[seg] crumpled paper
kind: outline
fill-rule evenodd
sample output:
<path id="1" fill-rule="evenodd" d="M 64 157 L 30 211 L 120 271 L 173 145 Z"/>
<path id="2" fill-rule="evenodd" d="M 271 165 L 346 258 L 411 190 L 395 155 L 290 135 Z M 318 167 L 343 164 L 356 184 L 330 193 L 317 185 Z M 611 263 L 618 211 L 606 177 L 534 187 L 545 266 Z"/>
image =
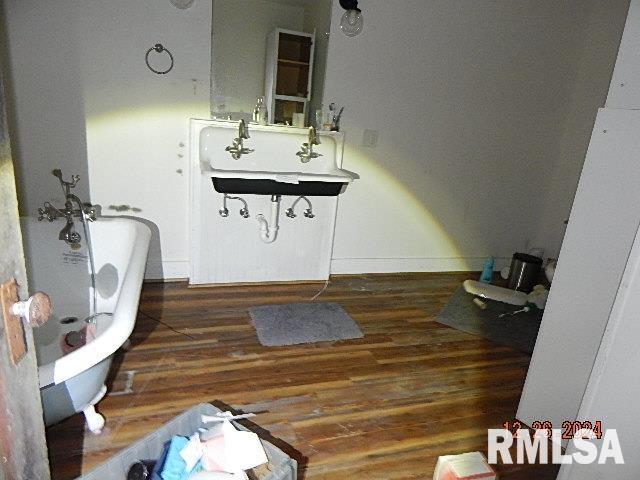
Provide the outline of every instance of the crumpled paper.
<path id="1" fill-rule="evenodd" d="M 229 412 L 223 412 L 215 416 L 202 416 L 203 423 L 217 422 L 212 428 L 193 435 L 185 447 L 179 452 L 187 467 L 194 466 L 199 460 L 205 470 L 211 472 L 224 472 L 234 474 L 238 474 L 269 461 L 259 438 L 255 433 L 246 431 L 239 431 L 232 425 L 231 420 L 253 416 L 253 414 L 247 414 L 234 416 Z"/>

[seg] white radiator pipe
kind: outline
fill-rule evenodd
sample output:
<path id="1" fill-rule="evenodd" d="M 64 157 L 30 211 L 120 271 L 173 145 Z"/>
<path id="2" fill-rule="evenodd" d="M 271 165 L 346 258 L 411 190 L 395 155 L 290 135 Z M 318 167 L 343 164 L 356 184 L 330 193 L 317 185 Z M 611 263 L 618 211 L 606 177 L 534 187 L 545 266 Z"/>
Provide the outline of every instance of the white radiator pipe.
<path id="1" fill-rule="evenodd" d="M 276 240 L 279 228 L 278 220 L 279 221 L 280 202 L 281 198 L 280 195 L 272 195 L 271 200 L 271 215 L 270 222 L 267 221 L 262 214 L 257 215 L 257 219 L 260 225 L 260 238 L 265 243 L 272 243 Z"/>

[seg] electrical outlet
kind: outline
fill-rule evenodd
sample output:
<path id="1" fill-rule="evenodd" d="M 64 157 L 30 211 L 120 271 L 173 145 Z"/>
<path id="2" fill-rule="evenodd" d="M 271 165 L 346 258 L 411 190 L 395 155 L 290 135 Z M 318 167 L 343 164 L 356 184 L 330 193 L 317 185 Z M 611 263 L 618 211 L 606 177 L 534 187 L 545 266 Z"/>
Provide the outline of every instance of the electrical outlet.
<path id="1" fill-rule="evenodd" d="M 368 147 L 373 148 L 377 147 L 379 136 L 379 130 L 372 130 L 368 129 L 364 131 L 362 145 Z"/>

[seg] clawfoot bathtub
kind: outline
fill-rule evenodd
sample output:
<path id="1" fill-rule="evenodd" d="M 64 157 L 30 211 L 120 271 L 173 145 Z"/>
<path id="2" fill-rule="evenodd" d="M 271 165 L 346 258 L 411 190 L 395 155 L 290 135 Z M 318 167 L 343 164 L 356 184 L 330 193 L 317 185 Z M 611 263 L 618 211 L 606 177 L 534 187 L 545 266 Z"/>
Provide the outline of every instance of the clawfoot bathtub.
<path id="1" fill-rule="evenodd" d="M 34 332 L 39 370 L 40 389 L 46 425 L 51 425 L 78 412 L 84 412 L 89 430 L 98 433 L 104 425 L 104 418 L 96 412 L 95 405 L 106 393 L 105 382 L 114 352 L 126 342 L 134 328 L 150 238 L 148 226 L 134 220 L 122 218 L 101 218 L 89 224 L 95 269 L 95 276 L 92 282 L 88 250 L 84 247 L 76 251 L 58 239 L 60 222 L 38 222 L 32 218 L 23 218 L 22 223 L 30 291 L 44 290 L 52 298 L 54 310 L 49 322 Z M 95 312 L 91 311 L 92 300 L 95 304 Z"/>

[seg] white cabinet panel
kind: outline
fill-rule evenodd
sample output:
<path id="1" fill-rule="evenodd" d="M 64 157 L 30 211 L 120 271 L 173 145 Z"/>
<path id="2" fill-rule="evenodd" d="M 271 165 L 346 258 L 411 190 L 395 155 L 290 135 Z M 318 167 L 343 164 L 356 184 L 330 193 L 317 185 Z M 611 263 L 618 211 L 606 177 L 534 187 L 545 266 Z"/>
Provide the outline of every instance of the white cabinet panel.
<path id="1" fill-rule="evenodd" d="M 606 108 L 640 109 L 640 0 L 632 0 L 630 6 L 611 82 L 606 104 Z"/>

